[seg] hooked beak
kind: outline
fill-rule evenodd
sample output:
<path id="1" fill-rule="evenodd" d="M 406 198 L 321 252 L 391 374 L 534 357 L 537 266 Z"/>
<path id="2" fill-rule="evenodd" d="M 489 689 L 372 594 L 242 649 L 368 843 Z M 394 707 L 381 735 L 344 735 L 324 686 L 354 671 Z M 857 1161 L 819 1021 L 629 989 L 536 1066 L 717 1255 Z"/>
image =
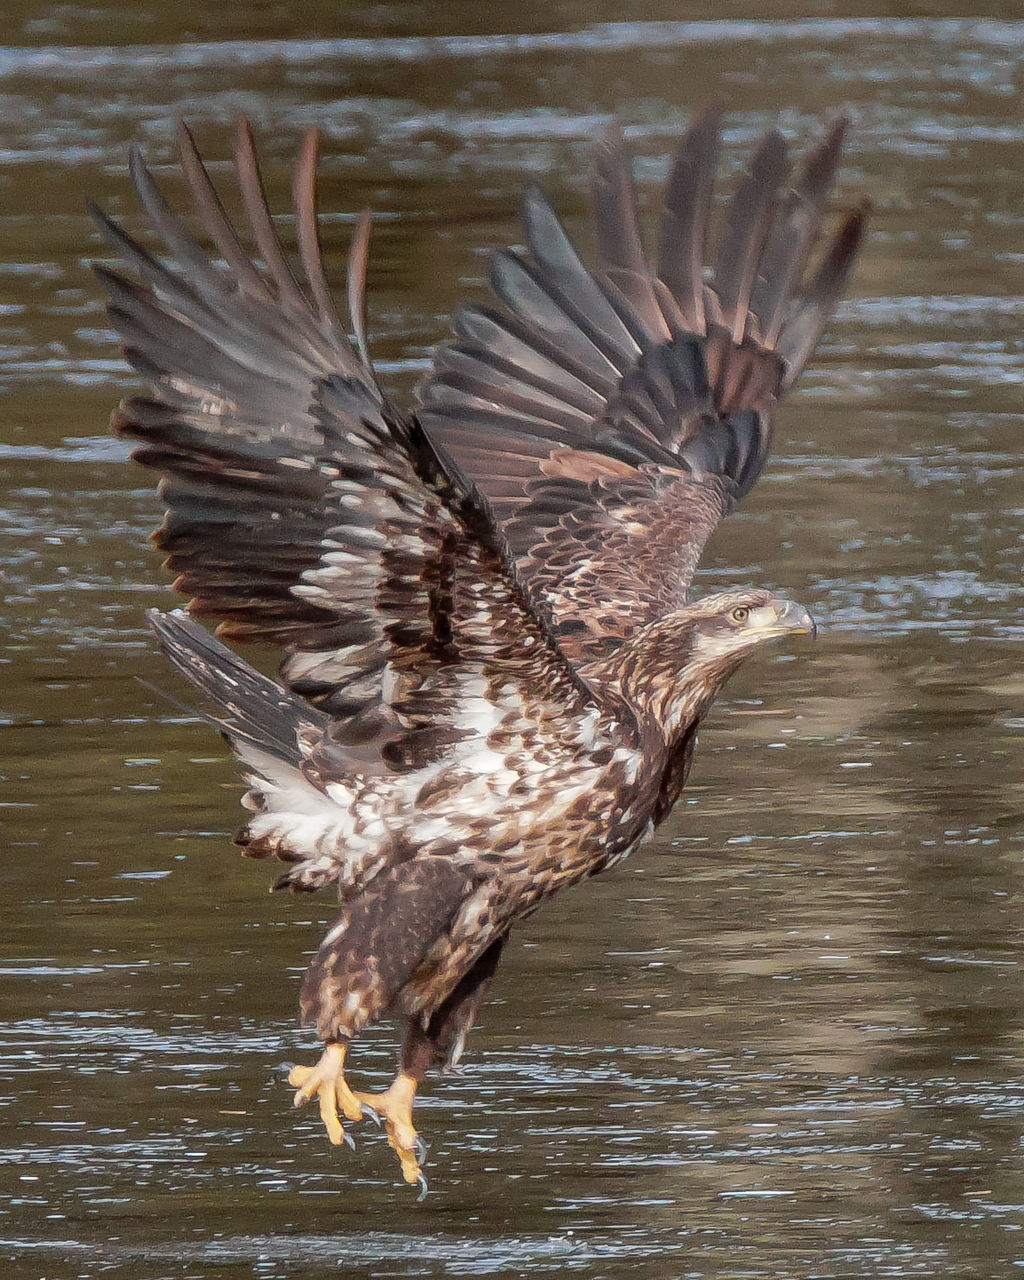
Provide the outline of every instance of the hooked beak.
<path id="1" fill-rule="evenodd" d="M 804 633 L 808 634 L 815 639 L 817 635 L 817 626 L 810 612 L 804 607 L 792 601 L 780 601 L 775 607 L 777 619 L 777 626 L 780 632 L 795 634 Z"/>

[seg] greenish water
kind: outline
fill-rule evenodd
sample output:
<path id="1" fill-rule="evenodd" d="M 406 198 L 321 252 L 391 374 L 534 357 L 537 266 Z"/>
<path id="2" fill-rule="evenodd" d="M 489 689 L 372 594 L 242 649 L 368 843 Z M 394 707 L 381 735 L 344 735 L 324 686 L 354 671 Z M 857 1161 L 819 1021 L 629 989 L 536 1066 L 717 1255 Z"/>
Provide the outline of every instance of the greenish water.
<path id="1" fill-rule="evenodd" d="M 1024 1267 L 1024 993 L 1021 986 L 1024 500 L 1021 485 L 1024 246 L 1021 98 L 1024 22 L 1008 3 L 973 21 L 939 5 L 907 4 L 888 22 L 863 3 L 773 4 L 757 20 L 731 2 L 710 23 L 699 4 L 346 5 L 38 5 L 15 1 L 0 37 L 0 562 L 5 587 L 0 650 L 0 1261 L 12 1279 L 552 1275 L 678 1278 L 949 1276 L 994 1280 Z M 874 202 L 873 232 L 851 293 L 799 393 L 785 408 L 770 472 L 714 542 L 701 584 L 756 581 L 801 599 L 826 625 L 820 641 L 779 650 L 741 672 L 706 729 L 690 789 L 654 844 L 614 873 L 556 901 L 517 932 L 459 1075 L 434 1084 L 422 1102 L 432 1192 L 420 1205 L 399 1185 L 383 1138 L 359 1134 L 357 1153 L 327 1148 L 314 1115 L 292 1111 L 284 1066 L 316 1051 L 294 1022 L 299 978 L 333 904 L 266 894 L 266 868 L 240 860 L 228 837 L 241 821 L 235 772 L 214 735 L 138 681 L 182 691 L 149 642 L 142 610 L 173 599 L 146 538 L 160 511 L 147 479 L 105 433 L 110 406 L 133 386 L 109 338 L 88 261 L 104 252 L 84 213 L 84 195 L 134 219 L 125 168 L 129 140 L 168 162 L 174 115 L 186 115 L 209 154 L 224 159 L 235 114 L 253 116 L 277 207 L 286 208 L 289 159 L 306 124 L 324 128 L 323 196 L 329 264 L 339 281 L 352 213 L 377 210 L 371 272 L 372 350 L 391 389 L 409 389 L 458 300 L 480 294 L 488 247 L 516 240 L 518 191 L 540 176 L 583 241 L 588 144 L 612 113 L 627 125 L 643 195 L 652 196 L 684 118 L 715 98 L 728 102 L 727 165 L 777 116 L 795 137 L 844 104 L 855 116 L 841 183 L 843 203 Z M 393 1065 L 394 1029 L 382 1026 L 360 1046 L 364 1081 L 383 1082 Z"/>

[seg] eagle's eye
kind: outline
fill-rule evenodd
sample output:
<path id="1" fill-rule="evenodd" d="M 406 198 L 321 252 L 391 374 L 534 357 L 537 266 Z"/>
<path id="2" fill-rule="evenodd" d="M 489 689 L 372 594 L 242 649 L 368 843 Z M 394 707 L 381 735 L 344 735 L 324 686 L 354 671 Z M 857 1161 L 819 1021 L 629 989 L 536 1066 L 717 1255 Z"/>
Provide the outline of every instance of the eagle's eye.
<path id="1" fill-rule="evenodd" d="M 745 606 L 738 606 L 730 611 L 730 619 L 737 624 L 743 624 L 747 619 L 750 612 L 749 608 Z"/>

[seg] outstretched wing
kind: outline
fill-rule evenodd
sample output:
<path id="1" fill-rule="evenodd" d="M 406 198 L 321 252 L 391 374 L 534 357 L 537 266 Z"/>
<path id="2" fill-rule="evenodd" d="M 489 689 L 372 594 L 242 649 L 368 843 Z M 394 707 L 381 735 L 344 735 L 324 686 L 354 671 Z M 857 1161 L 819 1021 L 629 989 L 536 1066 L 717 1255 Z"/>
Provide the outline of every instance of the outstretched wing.
<path id="1" fill-rule="evenodd" d="M 770 446 L 775 404 L 798 376 L 842 292 L 861 239 L 863 213 L 848 216 L 809 273 L 838 159 L 845 123 L 836 123 L 809 157 L 791 189 L 786 142 L 774 131 L 759 144 L 727 210 L 710 272 L 706 242 L 720 134 L 720 113 L 710 112 L 697 121 L 679 143 L 665 191 L 656 269 L 649 265 L 641 238 L 629 165 L 619 130 L 610 129 L 599 150 L 592 205 L 605 270 L 596 275 L 585 268 L 543 193 L 532 187 L 523 203 L 527 254 L 504 250 L 494 257 L 491 283 L 505 309 L 467 306 L 455 321 L 455 337 L 442 347 L 420 391 L 419 421 L 447 466 L 486 507 L 500 532 L 507 562 L 536 613 L 583 676 L 639 626 L 683 604 L 702 549 L 718 522 L 757 480 Z"/>
<path id="2" fill-rule="evenodd" d="M 249 128 L 240 123 L 234 161 L 242 202 L 263 266 L 254 262 L 228 217 L 186 127 L 178 126 L 179 156 L 196 216 L 219 255 L 212 258 L 171 210 L 137 150 L 131 156 L 131 175 L 144 212 L 163 241 L 168 257 L 159 260 L 99 210 L 93 211 L 117 253 L 143 278 L 141 284 L 103 266 L 97 268 L 110 294 L 109 314 L 131 364 L 153 387 L 153 395 L 129 399 L 113 415 L 114 431 L 142 442 L 133 458 L 158 473 L 167 515 L 154 535 L 195 615 L 219 619 L 219 633 L 231 639 L 269 642 L 285 647 L 281 676 L 290 687 L 337 716 L 358 721 L 348 732 L 367 740 L 401 730 L 391 706 L 407 689 L 388 677 L 388 665 L 399 656 L 411 665 L 441 661 L 450 642 L 449 564 L 468 536 L 450 506 L 458 504 L 417 424 L 398 415 L 377 388 L 367 353 L 363 317 L 369 220 L 360 219 L 349 254 L 348 284 L 351 342 L 329 296 L 320 255 L 315 200 L 316 132 L 308 133 L 294 173 L 293 195 L 304 286 L 292 274 L 271 219 Z"/>
<path id="3" fill-rule="evenodd" d="M 168 260 L 160 261 L 98 209 L 93 212 L 117 254 L 143 278 L 141 284 L 100 265 L 96 268 L 109 293 L 109 315 L 131 365 L 153 387 L 153 396 L 129 399 L 113 415 L 115 432 L 142 442 L 132 456 L 159 473 L 167 513 L 154 538 L 177 575 L 176 588 L 192 597 L 191 612 L 220 619 L 226 635 L 292 645 L 309 639 L 334 621 L 333 615 L 291 593 L 302 573 L 318 564 L 327 517 L 324 500 L 331 484 L 322 416 L 317 414 L 317 390 L 331 377 L 339 390 L 330 407 L 340 426 L 370 421 L 381 433 L 385 407 L 367 363 L 356 355 L 324 289 L 316 239 L 313 185 L 317 138 L 310 133 L 295 172 L 295 198 L 303 261 L 315 305 L 301 291 L 286 262 L 271 220 L 248 125 L 242 122 L 236 139 L 236 169 L 244 207 L 265 266 L 252 262 L 221 203 L 186 127 L 178 127 L 180 163 L 198 218 L 224 262 L 211 259 L 168 206 L 136 147 L 131 151 L 130 170 L 142 208 L 167 249 Z M 366 233 L 361 226 L 349 259 L 351 293 L 361 296 Z"/>

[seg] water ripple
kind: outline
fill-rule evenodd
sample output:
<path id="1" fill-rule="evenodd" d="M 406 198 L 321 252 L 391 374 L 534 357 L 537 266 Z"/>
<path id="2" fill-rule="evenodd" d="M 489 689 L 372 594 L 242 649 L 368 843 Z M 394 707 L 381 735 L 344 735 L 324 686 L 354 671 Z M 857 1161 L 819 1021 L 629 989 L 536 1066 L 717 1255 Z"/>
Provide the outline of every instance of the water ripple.
<path id="1" fill-rule="evenodd" d="M 464 58 L 496 59 L 548 52 L 628 52 L 685 46 L 803 42 L 816 44 L 874 39 L 901 44 L 924 41 L 955 46 L 974 44 L 1009 51 L 1024 46 L 1024 22 L 987 19 L 867 19 L 842 19 L 670 21 L 609 22 L 593 24 L 577 30 L 544 33 L 361 38 L 203 41 L 173 45 L 77 46 L 37 48 L 0 47 L 0 76 L 22 74 L 66 77 L 70 74 L 123 68 L 147 75 L 157 70 L 250 67 L 271 64 L 297 65 L 324 62 L 428 62 Z"/>

